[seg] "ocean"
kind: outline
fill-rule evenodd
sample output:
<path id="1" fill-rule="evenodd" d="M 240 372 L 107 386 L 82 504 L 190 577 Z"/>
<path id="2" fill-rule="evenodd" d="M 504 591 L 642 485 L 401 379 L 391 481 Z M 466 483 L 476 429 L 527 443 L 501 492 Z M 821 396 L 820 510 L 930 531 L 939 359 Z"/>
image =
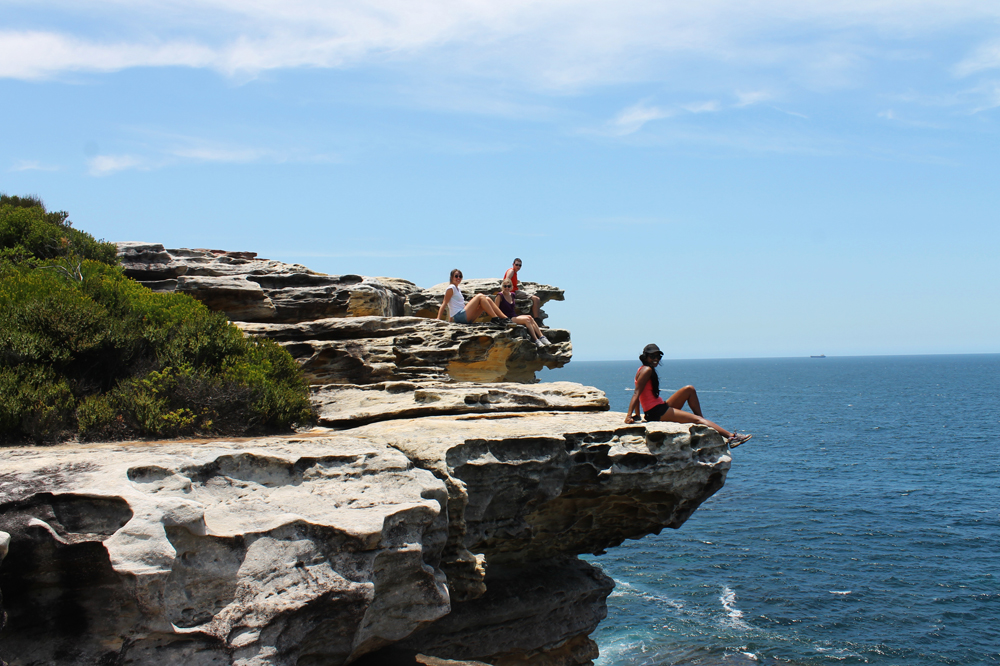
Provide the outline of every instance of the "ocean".
<path id="1" fill-rule="evenodd" d="M 874 664 L 906 666 L 1000 664 L 1000 488 L 1000 418 L 1000 355 L 956 355 L 664 361 L 659 370 L 663 395 L 689 383 L 697 388 L 705 416 L 727 429 L 754 433 L 754 439 L 735 450 L 725 487 L 704 503 L 682 527 L 628 542 L 600 557 L 586 557 L 616 580 L 607 618 L 594 635 L 602 653 L 597 666 Z M 626 411 L 638 362 L 574 362 L 561 369 L 539 373 L 541 381 L 574 381 L 604 389 L 614 411 Z"/>

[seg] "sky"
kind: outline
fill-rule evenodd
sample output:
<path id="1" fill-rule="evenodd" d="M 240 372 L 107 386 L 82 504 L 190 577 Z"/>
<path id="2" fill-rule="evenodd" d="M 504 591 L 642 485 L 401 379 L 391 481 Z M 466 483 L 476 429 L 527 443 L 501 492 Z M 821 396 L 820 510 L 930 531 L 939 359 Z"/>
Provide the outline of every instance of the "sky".
<path id="1" fill-rule="evenodd" d="M 401 277 L 430 288 L 459 267 L 467 277 L 500 277 L 516 255 L 524 260 L 521 279 L 563 287 L 567 300 L 547 305 L 548 325 L 572 331 L 575 360 L 633 359 L 647 342 L 657 342 L 669 359 L 1000 352 L 1000 3 L 995 0 L 548 0 L 341 0 L 0 0 L 0 192 L 41 196 L 49 210 L 67 210 L 75 226 L 106 240 L 247 251 L 329 273 Z"/>

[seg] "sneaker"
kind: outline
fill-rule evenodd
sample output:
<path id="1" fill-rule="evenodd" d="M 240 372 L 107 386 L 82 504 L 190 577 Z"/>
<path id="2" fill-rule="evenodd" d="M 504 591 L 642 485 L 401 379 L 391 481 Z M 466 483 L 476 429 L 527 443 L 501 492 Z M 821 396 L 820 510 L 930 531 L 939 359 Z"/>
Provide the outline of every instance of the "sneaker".
<path id="1" fill-rule="evenodd" d="M 541 348 L 545 346 L 541 339 L 540 339 L 533 340 L 537 347 Z"/>
<path id="2" fill-rule="evenodd" d="M 505 325 L 511 322 L 510 318 L 502 317 L 495 317 L 491 319 L 491 323 L 496 324 L 501 324 Z"/>
<path id="3" fill-rule="evenodd" d="M 540 344 L 539 346 L 545 345 L 546 346 L 553 344 L 544 335 L 540 337 L 538 341 Z"/>
<path id="4" fill-rule="evenodd" d="M 739 434 L 734 432 L 727 440 L 727 445 L 728 443 L 730 450 L 737 447 L 749 440 L 754 436 L 751 434 Z"/>

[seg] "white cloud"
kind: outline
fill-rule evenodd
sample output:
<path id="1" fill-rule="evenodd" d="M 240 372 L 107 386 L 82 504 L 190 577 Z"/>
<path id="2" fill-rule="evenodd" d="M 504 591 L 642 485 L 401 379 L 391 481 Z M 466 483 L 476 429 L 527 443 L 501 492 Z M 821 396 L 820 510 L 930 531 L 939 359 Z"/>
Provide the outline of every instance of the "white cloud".
<path id="1" fill-rule="evenodd" d="M 654 106 L 650 106 L 640 102 L 621 111 L 610 123 L 610 129 L 613 134 L 621 136 L 633 133 L 639 130 L 648 122 L 669 117 L 674 114 L 670 110 Z"/>
<path id="2" fill-rule="evenodd" d="M 9 170 L 13 172 L 24 171 L 58 171 L 61 167 L 43 164 L 38 161 L 33 161 L 23 160 L 14 164 Z"/>
<path id="3" fill-rule="evenodd" d="M 0 78 L 39 79 L 77 71 L 104 72 L 136 67 L 182 66 L 213 69 L 231 75 L 244 76 L 275 69 L 306 67 L 340 68 L 360 65 L 414 63 L 473 78 L 521 80 L 545 89 L 574 89 L 582 86 L 664 79 L 680 72 L 686 59 L 692 57 L 743 67 L 785 67 L 817 82 L 842 85 L 871 53 L 860 47 L 858 35 L 879 40 L 903 40 L 964 25 L 975 26 L 1000 18 L 1000 3 L 992 0 L 764 0 L 751 3 L 722 0 L 552 0 L 542 3 L 531 0 L 347 0 L 332 3 L 325 0 L 92 0 L 86 3 L 49 1 L 21 7 L 28 20 L 22 29 L 8 23 L 0 36 Z M 994 45 L 958 67 L 963 72 L 994 66 L 998 56 Z M 101 26 L 100 33 L 62 27 L 72 23 Z"/>
<path id="4" fill-rule="evenodd" d="M 737 101 L 736 107 L 744 107 L 749 106 L 772 99 L 773 94 L 762 90 L 761 91 L 741 92 L 736 93 Z"/>
<path id="5" fill-rule="evenodd" d="M 195 161 L 234 163 L 246 163 L 258 161 L 268 154 L 264 151 L 246 148 L 228 148 L 204 146 L 193 146 L 184 148 L 178 148 L 168 151 L 174 156 Z"/>
<path id="6" fill-rule="evenodd" d="M 986 70 L 1000 68 L 1000 42 L 993 42 L 981 46 L 977 49 L 968 57 L 957 64 L 954 71 L 957 76 L 963 77 Z"/>
<path id="7" fill-rule="evenodd" d="M 704 102 L 700 102 L 681 105 L 681 108 L 691 113 L 698 113 L 715 112 L 720 110 L 720 104 L 716 101 L 708 101 Z"/>
<path id="8" fill-rule="evenodd" d="M 144 168 L 148 168 L 140 158 L 130 155 L 98 155 L 88 160 L 89 173 L 93 176 L 104 176 L 115 172 L 129 169 Z"/>

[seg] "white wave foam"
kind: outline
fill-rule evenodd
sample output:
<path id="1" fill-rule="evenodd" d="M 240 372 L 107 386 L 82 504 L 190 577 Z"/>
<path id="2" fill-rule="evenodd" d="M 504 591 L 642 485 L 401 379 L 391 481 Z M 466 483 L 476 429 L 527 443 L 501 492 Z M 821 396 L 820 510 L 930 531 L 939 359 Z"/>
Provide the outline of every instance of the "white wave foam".
<path id="1" fill-rule="evenodd" d="M 727 586 L 723 586 L 719 599 L 730 620 L 726 623 L 735 628 L 742 629 L 750 629 L 749 625 L 743 620 L 743 612 L 735 607 L 736 595 L 735 591 Z"/>
<path id="2" fill-rule="evenodd" d="M 829 593 L 837 595 L 848 595 L 852 593 L 852 590 L 830 590 Z"/>

